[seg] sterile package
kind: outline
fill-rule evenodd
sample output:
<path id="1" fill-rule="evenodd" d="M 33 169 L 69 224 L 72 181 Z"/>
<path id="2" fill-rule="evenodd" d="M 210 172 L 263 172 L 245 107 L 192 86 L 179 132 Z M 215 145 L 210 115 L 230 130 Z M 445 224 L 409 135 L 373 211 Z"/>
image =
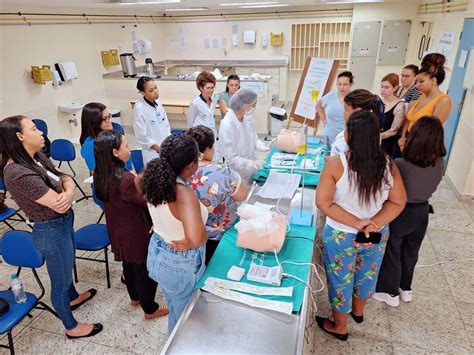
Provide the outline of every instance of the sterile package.
<path id="1" fill-rule="evenodd" d="M 239 281 L 241 280 L 244 275 L 246 270 L 243 268 L 238 267 L 234 265 L 228 270 L 227 276 L 230 280 Z"/>
<path id="2" fill-rule="evenodd" d="M 301 175 L 297 174 L 292 174 L 277 172 L 271 170 L 267 179 L 265 183 L 262 187 L 257 193 L 257 195 L 263 198 L 276 199 L 291 199 L 299 186 L 301 177 Z"/>
<path id="3" fill-rule="evenodd" d="M 214 287 L 222 287 L 230 290 L 242 292 L 249 293 L 262 296 L 272 296 L 291 297 L 293 293 L 293 287 L 270 287 L 253 285 L 248 283 L 242 282 L 238 282 L 225 280 L 220 278 L 208 277 L 205 282 L 206 285 Z"/>

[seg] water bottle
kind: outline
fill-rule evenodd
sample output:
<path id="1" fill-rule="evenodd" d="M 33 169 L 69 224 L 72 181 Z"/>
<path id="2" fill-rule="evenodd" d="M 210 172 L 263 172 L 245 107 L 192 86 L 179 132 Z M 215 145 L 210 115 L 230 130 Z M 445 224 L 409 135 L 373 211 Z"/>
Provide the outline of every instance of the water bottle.
<path id="1" fill-rule="evenodd" d="M 17 303 L 22 303 L 26 302 L 27 298 L 26 294 L 25 294 L 22 282 L 20 278 L 18 278 L 16 274 L 12 274 L 11 277 L 11 287 L 14 294 L 16 304 Z"/>

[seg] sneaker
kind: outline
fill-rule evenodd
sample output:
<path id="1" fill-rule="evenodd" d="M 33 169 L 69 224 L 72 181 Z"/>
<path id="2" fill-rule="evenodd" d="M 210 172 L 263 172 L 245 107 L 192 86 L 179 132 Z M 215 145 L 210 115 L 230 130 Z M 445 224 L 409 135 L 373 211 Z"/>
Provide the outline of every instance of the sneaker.
<path id="1" fill-rule="evenodd" d="M 413 291 L 411 290 L 407 290 L 407 291 L 400 289 L 399 290 L 399 295 L 401 300 L 405 302 L 411 302 L 413 297 Z"/>
<path id="2" fill-rule="evenodd" d="M 376 293 L 371 297 L 379 301 L 383 302 L 392 307 L 398 307 L 399 305 L 399 299 L 400 299 L 399 295 L 393 296 L 388 293 Z"/>

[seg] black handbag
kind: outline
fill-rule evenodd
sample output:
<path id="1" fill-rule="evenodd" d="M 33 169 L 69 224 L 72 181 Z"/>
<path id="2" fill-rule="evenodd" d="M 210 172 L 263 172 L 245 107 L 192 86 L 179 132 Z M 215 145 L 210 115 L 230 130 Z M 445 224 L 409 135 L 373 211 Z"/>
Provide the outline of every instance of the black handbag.
<path id="1" fill-rule="evenodd" d="M 5 299 L 1 298 L 0 299 L 0 316 L 2 316 L 6 314 L 9 310 L 9 305 L 7 301 Z"/>

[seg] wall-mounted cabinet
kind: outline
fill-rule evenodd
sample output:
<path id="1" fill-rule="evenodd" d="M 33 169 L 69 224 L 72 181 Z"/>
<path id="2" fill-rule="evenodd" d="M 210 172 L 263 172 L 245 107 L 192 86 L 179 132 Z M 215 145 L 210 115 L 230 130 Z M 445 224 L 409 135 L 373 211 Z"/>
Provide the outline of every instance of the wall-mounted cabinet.
<path id="1" fill-rule="evenodd" d="M 292 24 L 291 49 L 290 70 L 303 70 L 306 57 L 314 57 L 336 59 L 340 61 L 339 69 L 346 69 L 348 64 L 351 24 L 350 22 L 338 22 L 334 23 L 324 23 L 296 24 Z"/>

